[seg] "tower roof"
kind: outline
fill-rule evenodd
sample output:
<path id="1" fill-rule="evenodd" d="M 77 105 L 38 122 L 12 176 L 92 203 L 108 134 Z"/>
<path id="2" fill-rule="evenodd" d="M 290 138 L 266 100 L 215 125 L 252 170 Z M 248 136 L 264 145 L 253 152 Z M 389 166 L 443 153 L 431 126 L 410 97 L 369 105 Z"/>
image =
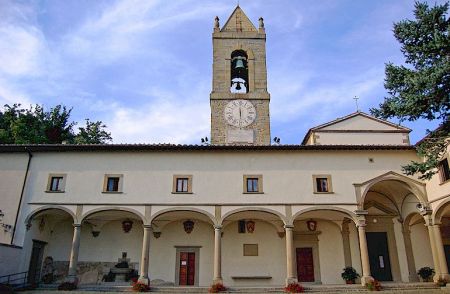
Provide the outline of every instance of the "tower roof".
<path id="1" fill-rule="evenodd" d="M 239 5 L 238 5 L 233 12 L 221 30 L 223 32 L 257 32 L 256 28 L 240 7 Z"/>

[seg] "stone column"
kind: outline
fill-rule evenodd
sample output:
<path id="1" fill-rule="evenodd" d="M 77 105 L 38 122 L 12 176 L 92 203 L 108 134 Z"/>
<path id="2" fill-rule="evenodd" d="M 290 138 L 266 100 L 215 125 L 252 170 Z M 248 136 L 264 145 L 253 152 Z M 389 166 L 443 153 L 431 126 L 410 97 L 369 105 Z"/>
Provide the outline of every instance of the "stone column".
<path id="1" fill-rule="evenodd" d="M 73 224 L 74 230 L 73 234 L 73 238 L 70 256 L 69 265 L 68 275 L 67 279 L 69 282 L 76 283 L 78 282 L 77 273 L 77 267 L 79 252 L 80 243 L 81 231 L 81 224 Z"/>
<path id="2" fill-rule="evenodd" d="M 294 251 L 293 232 L 294 226 L 292 225 L 285 225 L 284 228 L 285 228 L 286 248 L 287 275 L 286 281 L 286 285 L 293 282 L 297 282 L 296 270 L 295 266 L 297 262 L 294 262 Z"/>
<path id="3" fill-rule="evenodd" d="M 439 272 L 435 271 L 441 278 L 448 279 L 449 277 L 448 269 L 446 259 L 440 228 L 440 225 L 434 224 L 436 225 L 431 226 L 432 229 L 434 234 L 434 238 L 436 249 L 436 253 L 438 258 L 439 264 Z"/>
<path id="4" fill-rule="evenodd" d="M 368 281 L 372 279 L 370 269 L 368 250 L 367 244 L 365 226 L 366 228 L 365 217 L 364 219 L 360 219 L 358 226 L 359 243 L 361 258 L 362 270 L 362 274 L 361 281 L 362 285 L 365 285 Z"/>
<path id="5" fill-rule="evenodd" d="M 432 225 L 426 220 L 428 231 L 430 241 L 430 245 L 432 253 L 433 260 L 435 273 L 434 280 L 437 281 L 439 277 L 440 270 L 439 259 L 438 254 L 436 249 L 436 245 L 434 233 L 432 227 Z"/>
<path id="6" fill-rule="evenodd" d="M 214 278 L 213 282 L 214 284 L 219 283 L 223 283 L 221 272 L 221 231 L 222 227 L 220 226 L 214 226 L 214 241 L 215 239 L 214 248 Z"/>
<path id="7" fill-rule="evenodd" d="M 140 275 L 138 281 L 144 284 L 149 285 L 150 281 L 148 273 L 149 265 L 149 258 L 150 240 L 152 232 L 152 230 L 151 225 L 144 225 L 143 228 L 144 232 L 143 236 L 142 251 L 140 265 Z"/>
<path id="8" fill-rule="evenodd" d="M 409 281 L 412 282 L 418 282 L 419 280 L 418 276 L 416 272 L 415 263 L 411 239 L 411 232 L 408 227 L 404 227 L 408 225 L 402 224 L 402 231 L 404 242 L 406 254 L 408 268 L 409 274 Z"/>

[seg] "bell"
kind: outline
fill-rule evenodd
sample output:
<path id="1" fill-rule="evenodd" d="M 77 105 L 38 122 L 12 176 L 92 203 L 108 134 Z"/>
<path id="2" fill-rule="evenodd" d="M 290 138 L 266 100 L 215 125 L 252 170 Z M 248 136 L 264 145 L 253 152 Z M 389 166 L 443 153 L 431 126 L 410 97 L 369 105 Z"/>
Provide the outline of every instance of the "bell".
<path id="1" fill-rule="evenodd" d="M 238 57 L 236 58 L 235 69 L 243 69 L 245 68 L 244 64 L 243 59 L 242 57 Z"/>
<path id="2" fill-rule="evenodd" d="M 241 86 L 239 85 L 242 83 L 238 82 L 235 82 L 237 83 L 236 90 L 239 90 L 237 91 L 241 90 Z"/>

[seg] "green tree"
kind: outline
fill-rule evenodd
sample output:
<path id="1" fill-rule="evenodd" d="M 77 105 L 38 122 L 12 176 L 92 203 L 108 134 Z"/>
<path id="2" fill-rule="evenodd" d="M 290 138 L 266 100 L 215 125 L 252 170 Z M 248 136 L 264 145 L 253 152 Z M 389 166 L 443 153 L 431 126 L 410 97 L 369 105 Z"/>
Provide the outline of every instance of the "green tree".
<path id="1" fill-rule="evenodd" d="M 401 45 L 401 51 L 405 58 L 405 65 L 386 64 L 385 73 L 385 85 L 388 95 L 380 105 L 378 109 L 371 109 L 371 114 L 384 119 L 396 117 L 403 121 L 407 120 L 412 121 L 419 119 L 436 120 L 440 121 L 440 127 L 435 130 L 427 130 L 427 135 L 417 146 L 418 154 L 424 158 L 424 162 L 413 162 L 403 167 L 404 172 L 409 175 L 419 174 L 420 179 L 430 179 L 437 171 L 437 167 L 449 144 L 450 128 L 449 120 L 450 98 L 450 21 L 447 15 L 449 2 L 431 7 L 426 3 L 415 2 L 415 20 L 403 20 L 394 24 L 394 35 Z"/>
<path id="2" fill-rule="evenodd" d="M 0 144 L 59 144 L 63 142 L 81 144 L 101 144 L 111 141 L 110 133 L 105 130 L 106 126 L 101 121 L 93 122 L 86 120 L 86 127 L 79 127 L 76 134 L 74 130 L 76 122 L 70 121 L 70 117 L 72 109 L 67 109 L 67 107 L 60 105 L 55 106 L 46 112 L 43 107 L 39 105 L 32 106 L 28 109 L 21 108 L 21 104 L 15 104 L 11 106 L 5 105 L 3 111 L 0 111 Z"/>

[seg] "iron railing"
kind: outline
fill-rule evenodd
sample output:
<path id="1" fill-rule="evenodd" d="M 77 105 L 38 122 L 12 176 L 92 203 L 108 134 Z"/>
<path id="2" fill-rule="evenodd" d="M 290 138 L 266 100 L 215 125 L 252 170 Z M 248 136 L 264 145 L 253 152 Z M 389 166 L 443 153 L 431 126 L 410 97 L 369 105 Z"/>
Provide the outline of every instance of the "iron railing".
<path id="1" fill-rule="evenodd" d="M 30 275 L 28 271 L 24 272 L 23 272 L 0 276 L 0 284 L 5 284 L 10 286 L 15 289 L 23 288 L 31 285 L 30 280 L 29 282 Z M 40 273 L 36 272 L 34 278 L 32 282 L 33 286 L 37 286 L 39 282 L 39 277 Z"/>

